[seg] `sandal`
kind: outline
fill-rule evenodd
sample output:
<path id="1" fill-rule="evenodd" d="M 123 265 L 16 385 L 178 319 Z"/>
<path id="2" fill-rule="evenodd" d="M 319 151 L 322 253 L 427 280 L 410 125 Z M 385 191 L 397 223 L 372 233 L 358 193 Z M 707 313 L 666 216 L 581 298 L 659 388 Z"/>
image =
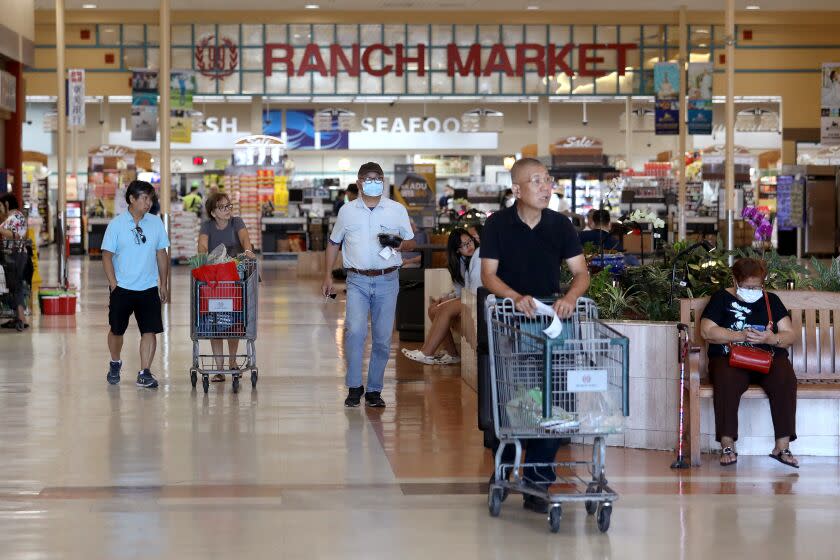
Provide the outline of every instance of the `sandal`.
<path id="1" fill-rule="evenodd" d="M 402 348 L 401 351 L 403 355 L 412 360 L 428 365 L 433 365 L 437 363 L 436 358 L 432 356 L 426 356 L 420 349 L 412 350 Z"/>
<path id="2" fill-rule="evenodd" d="M 738 455 L 731 447 L 724 447 L 721 452 L 721 458 L 720 465 L 725 467 L 736 464 Z M 731 457 L 734 456 L 734 460 L 727 462 L 723 462 L 723 457 Z"/>
<path id="3" fill-rule="evenodd" d="M 446 353 L 444 353 L 440 356 L 435 356 L 435 363 L 439 365 L 452 365 L 460 363 L 461 360 L 459 356 L 453 356 Z"/>
<path id="4" fill-rule="evenodd" d="M 788 448 L 781 450 L 777 454 L 771 453 L 768 456 L 787 466 L 798 469 L 799 465 L 791 461 L 794 457 Z"/>

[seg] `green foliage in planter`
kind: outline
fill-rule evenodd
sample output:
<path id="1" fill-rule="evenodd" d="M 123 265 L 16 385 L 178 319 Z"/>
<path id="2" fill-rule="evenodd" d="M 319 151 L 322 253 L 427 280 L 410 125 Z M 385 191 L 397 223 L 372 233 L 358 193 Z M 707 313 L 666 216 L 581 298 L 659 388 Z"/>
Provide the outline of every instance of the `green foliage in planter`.
<path id="1" fill-rule="evenodd" d="M 669 306 L 668 297 L 670 290 L 670 270 L 663 264 L 652 264 L 643 266 L 627 268 L 621 280 L 622 287 L 626 289 L 636 303 L 635 306 L 640 319 L 655 321 L 672 321 L 678 319 L 678 304 L 675 291 L 674 301 Z"/>
<path id="2" fill-rule="evenodd" d="M 736 260 L 740 258 L 755 258 L 766 262 L 768 272 L 765 286 L 772 290 L 786 289 L 788 281 L 793 280 L 797 289 L 808 289 L 812 282 L 807 268 L 798 262 L 795 256 L 781 256 L 774 250 L 764 252 L 750 247 L 736 250 L 732 253 Z"/>
<path id="3" fill-rule="evenodd" d="M 813 273 L 809 279 L 810 287 L 815 290 L 836 292 L 840 291 L 840 258 L 832 260 L 830 265 L 826 265 L 822 263 L 816 258 L 812 258 L 811 265 Z M 799 282 L 795 287 L 799 288 Z"/>
<path id="4" fill-rule="evenodd" d="M 620 319 L 637 316 L 639 312 L 638 307 L 639 301 L 631 292 L 620 285 L 613 285 L 613 278 L 609 270 L 603 270 L 591 276 L 589 295 L 597 304 L 600 318 L 606 320 Z"/>

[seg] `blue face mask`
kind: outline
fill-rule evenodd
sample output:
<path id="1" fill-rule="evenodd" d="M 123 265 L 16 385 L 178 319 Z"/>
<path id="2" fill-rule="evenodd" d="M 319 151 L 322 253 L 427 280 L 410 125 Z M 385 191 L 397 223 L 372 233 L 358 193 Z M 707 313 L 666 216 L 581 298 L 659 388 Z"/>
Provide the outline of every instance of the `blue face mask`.
<path id="1" fill-rule="evenodd" d="M 372 182 L 363 181 L 362 186 L 363 193 L 367 196 L 372 197 L 377 197 L 382 195 L 384 190 L 384 182 L 381 180 L 377 180 Z"/>

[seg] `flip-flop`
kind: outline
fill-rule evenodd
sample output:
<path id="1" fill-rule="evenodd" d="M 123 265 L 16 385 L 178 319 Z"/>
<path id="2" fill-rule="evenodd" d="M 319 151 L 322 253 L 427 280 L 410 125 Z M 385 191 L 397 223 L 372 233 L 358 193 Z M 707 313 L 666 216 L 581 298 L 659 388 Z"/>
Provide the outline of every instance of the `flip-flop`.
<path id="1" fill-rule="evenodd" d="M 731 462 L 725 463 L 721 460 L 720 465 L 725 467 L 733 465 L 737 463 L 737 459 L 738 455 L 731 447 L 725 447 L 721 452 L 721 459 L 724 456 L 729 456 L 734 455 L 735 459 Z"/>
<path id="2" fill-rule="evenodd" d="M 770 453 L 769 456 L 779 462 L 787 466 L 798 469 L 800 465 L 784 460 L 783 457 L 793 457 L 793 455 L 789 449 L 783 449 L 776 454 Z"/>

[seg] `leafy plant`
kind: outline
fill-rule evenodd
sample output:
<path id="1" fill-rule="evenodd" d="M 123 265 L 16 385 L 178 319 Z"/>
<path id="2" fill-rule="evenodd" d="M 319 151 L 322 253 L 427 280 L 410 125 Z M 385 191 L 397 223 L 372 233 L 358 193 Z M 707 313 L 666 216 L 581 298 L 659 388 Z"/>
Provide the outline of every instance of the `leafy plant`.
<path id="1" fill-rule="evenodd" d="M 811 265 L 813 273 L 809 280 L 810 287 L 816 290 L 836 292 L 840 291 L 840 258 L 832 260 L 830 265 L 825 265 L 816 258 L 812 258 Z"/>
<path id="2" fill-rule="evenodd" d="M 798 289 L 808 289 L 811 285 L 811 280 L 808 269 L 803 265 L 799 263 L 795 256 L 781 256 L 774 250 L 763 253 L 751 247 L 734 250 L 732 255 L 736 258 L 753 258 L 766 261 L 767 270 L 766 286 L 772 290 L 786 289 L 789 281 L 793 281 Z"/>

